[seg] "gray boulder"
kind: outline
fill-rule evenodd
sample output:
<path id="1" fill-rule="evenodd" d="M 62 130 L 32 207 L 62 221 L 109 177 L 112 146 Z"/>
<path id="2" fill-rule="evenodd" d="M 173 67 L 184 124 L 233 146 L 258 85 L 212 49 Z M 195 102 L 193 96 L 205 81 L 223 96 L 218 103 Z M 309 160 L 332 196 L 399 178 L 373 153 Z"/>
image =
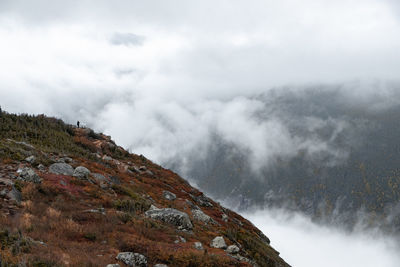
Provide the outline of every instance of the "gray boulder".
<path id="1" fill-rule="evenodd" d="M 86 169 L 88 168 L 81 166 L 79 166 L 74 170 L 73 175 L 73 176 L 78 178 L 79 179 L 83 180 L 87 180 L 89 176 L 90 172 L 90 170 Z"/>
<path id="2" fill-rule="evenodd" d="M 226 250 L 227 253 L 232 254 L 237 254 L 240 250 L 238 246 L 234 245 L 230 245 Z"/>
<path id="3" fill-rule="evenodd" d="M 72 166 L 66 163 L 55 163 L 49 166 L 49 172 L 55 174 L 72 176 L 74 172 L 74 170 Z"/>
<path id="4" fill-rule="evenodd" d="M 126 265 L 134 267 L 147 267 L 147 260 L 145 256 L 141 254 L 137 253 L 129 252 L 122 252 L 117 255 L 116 259 L 121 261 L 125 263 Z"/>
<path id="5" fill-rule="evenodd" d="M 33 169 L 24 167 L 26 168 L 19 169 L 17 172 L 19 173 L 19 175 L 18 179 L 21 180 L 29 182 L 37 183 L 41 183 L 41 179 L 36 173 Z"/>
<path id="6" fill-rule="evenodd" d="M 206 214 L 200 209 L 192 209 L 192 214 L 194 219 L 202 222 L 207 223 L 211 221 L 211 217 Z"/>
<path id="7" fill-rule="evenodd" d="M 223 237 L 221 236 L 217 236 L 219 237 L 215 237 L 212 241 L 210 245 L 211 247 L 216 248 L 226 249 L 227 247 L 227 246 Z"/>
<path id="8" fill-rule="evenodd" d="M 167 191 L 163 191 L 163 197 L 168 200 L 174 200 L 176 199 L 176 195 L 174 193 Z"/>
<path id="9" fill-rule="evenodd" d="M 204 249 L 202 243 L 200 242 L 195 242 L 194 244 L 194 248 L 198 250 L 203 250 Z"/>
<path id="10" fill-rule="evenodd" d="M 188 214 L 185 213 L 175 209 L 169 208 L 159 209 L 155 208 L 151 208 L 151 209 L 145 212 L 145 215 L 150 218 L 162 221 L 163 222 L 170 224 L 176 227 L 180 230 L 192 230 L 193 226 L 188 215 Z"/>

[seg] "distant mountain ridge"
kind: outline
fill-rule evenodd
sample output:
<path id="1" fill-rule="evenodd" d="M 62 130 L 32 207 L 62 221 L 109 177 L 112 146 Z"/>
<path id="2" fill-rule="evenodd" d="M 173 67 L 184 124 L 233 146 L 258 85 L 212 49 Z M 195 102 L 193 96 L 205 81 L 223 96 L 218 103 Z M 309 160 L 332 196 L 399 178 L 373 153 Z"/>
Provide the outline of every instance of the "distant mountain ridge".
<path id="1" fill-rule="evenodd" d="M 196 181 L 199 186 L 217 198 L 228 199 L 231 205 L 244 209 L 253 206 L 264 207 L 268 206 L 289 208 L 295 211 L 301 211 L 320 221 L 343 224 L 348 227 L 352 227 L 359 223 L 362 217 L 365 226 L 379 226 L 388 231 L 399 232 L 400 228 L 400 105 L 396 102 L 400 97 L 400 93 L 393 92 L 391 97 L 383 98 L 367 98 L 360 94 L 360 99 L 349 97 L 337 88 L 312 88 L 300 92 L 294 91 L 285 92 L 281 91 L 273 92 L 253 98 L 264 103 L 264 111 L 257 115 L 257 120 L 261 122 L 275 119 L 284 123 L 292 137 L 305 141 L 304 149 L 299 148 L 293 156 L 276 156 L 272 162 L 266 159 L 257 172 L 253 172 L 251 158 L 247 151 L 216 136 L 209 146 L 205 160 L 196 158 L 195 154 L 189 156 L 188 164 L 185 168 L 185 175 Z M 172 160 L 168 166 L 179 172 L 179 166 Z M 315 152 L 309 151 L 314 147 L 320 149 Z"/>

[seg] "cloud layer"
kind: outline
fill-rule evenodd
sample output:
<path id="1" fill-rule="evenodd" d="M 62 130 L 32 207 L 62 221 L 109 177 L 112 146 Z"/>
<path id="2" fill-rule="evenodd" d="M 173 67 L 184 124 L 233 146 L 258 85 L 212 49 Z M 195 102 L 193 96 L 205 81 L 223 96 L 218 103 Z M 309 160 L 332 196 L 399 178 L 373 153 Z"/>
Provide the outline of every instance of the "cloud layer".
<path id="1" fill-rule="evenodd" d="M 345 266 L 356 266 L 371 267 L 375 266 L 390 267 L 398 266 L 400 262 L 400 257 L 398 254 L 398 241 L 377 231 L 362 231 L 346 232 L 337 228 L 318 225 L 314 224 L 307 218 L 301 215 L 291 213 L 281 210 L 257 211 L 247 213 L 243 215 L 248 218 L 268 236 L 272 241 L 272 246 L 278 250 L 283 258 L 293 266 L 301 267 L 312 266 L 322 266 L 326 267 Z"/>

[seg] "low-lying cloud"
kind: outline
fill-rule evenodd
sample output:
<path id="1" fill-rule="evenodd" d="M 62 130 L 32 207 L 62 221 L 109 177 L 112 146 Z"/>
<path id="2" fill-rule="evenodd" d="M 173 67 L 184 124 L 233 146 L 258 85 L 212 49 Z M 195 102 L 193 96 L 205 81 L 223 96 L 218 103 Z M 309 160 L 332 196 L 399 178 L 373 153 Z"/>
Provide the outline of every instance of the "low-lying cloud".
<path id="1" fill-rule="evenodd" d="M 341 229 L 330 226 L 326 226 L 318 225 L 310 221 L 310 219 L 302 215 L 294 213 L 290 213 L 284 210 L 272 210 L 271 209 L 247 212 L 242 215 L 249 219 L 267 235 L 271 240 L 271 245 L 281 253 L 280 255 L 290 264 L 297 267 L 318 266 L 330 267 L 343 266 L 352 266 L 373 267 L 377 266 L 386 267 L 395 267 L 400 265 L 400 257 L 398 253 L 399 245 L 399 240 L 372 229 L 366 230 L 355 230 L 351 232 L 347 232 Z"/>

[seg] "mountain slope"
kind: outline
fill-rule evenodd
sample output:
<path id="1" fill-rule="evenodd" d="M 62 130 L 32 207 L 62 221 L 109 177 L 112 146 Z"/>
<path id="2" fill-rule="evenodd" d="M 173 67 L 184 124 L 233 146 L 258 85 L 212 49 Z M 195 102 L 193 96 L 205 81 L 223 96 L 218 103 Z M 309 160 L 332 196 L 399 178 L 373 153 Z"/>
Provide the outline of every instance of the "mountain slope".
<path id="1" fill-rule="evenodd" d="M 176 174 L 153 163 L 141 155 L 131 154 L 115 144 L 110 137 L 95 133 L 89 129 L 77 129 L 56 119 L 43 116 L 15 115 L 0 111 L 0 266 L 104 266 L 111 264 L 134 266 L 152 266 L 159 264 L 174 266 L 289 266 L 270 245 L 269 239 L 246 219 L 208 198 Z"/>

